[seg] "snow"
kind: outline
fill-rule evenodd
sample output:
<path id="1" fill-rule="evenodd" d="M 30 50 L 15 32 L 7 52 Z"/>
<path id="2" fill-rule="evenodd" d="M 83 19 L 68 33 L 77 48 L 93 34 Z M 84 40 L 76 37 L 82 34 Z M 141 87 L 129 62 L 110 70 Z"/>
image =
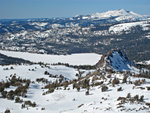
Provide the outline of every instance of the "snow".
<path id="1" fill-rule="evenodd" d="M 134 95 L 139 94 L 139 96 L 143 95 L 146 99 L 146 101 L 149 101 L 149 93 L 145 90 L 141 91 L 140 89 L 132 89 L 133 85 L 134 84 L 120 84 L 120 86 L 116 86 L 116 87 L 109 86 L 109 91 L 105 92 L 101 92 L 101 90 L 100 86 L 91 88 L 90 91 L 90 95 L 86 96 L 85 94 L 85 90 L 83 89 L 82 88 L 80 92 L 76 92 L 78 91 L 72 89 L 72 86 L 69 86 L 71 90 L 55 90 L 55 92 L 50 94 L 44 95 L 42 95 L 42 93 L 47 90 L 44 90 L 40 88 L 44 85 L 38 83 L 34 84 L 31 84 L 27 94 L 27 98 L 24 98 L 24 100 L 30 100 L 37 103 L 39 105 L 35 108 L 28 107 L 30 108 L 28 109 L 21 109 L 21 104 L 18 104 L 13 101 L 12 101 L 5 99 L 0 99 L 0 108 L 3 112 L 6 108 L 10 109 L 12 113 L 60 113 L 80 113 L 84 112 L 91 113 L 101 113 L 99 112 L 108 113 L 117 113 L 121 112 L 122 113 L 126 113 L 126 111 L 122 112 L 118 109 L 117 108 L 117 104 L 120 102 L 116 100 L 119 97 L 126 97 L 126 96 L 130 91 L 131 95 L 132 96 L 136 96 Z M 139 109 L 139 108 L 144 105 L 132 104 L 127 104 L 128 108 L 134 108 Z M 123 89 L 123 91 L 119 92 L 118 93 L 116 89 L 120 87 L 124 88 Z M 148 111 L 140 111 L 137 113 L 145 113 Z M 41 111 L 41 108 L 45 108 L 45 110 Z M 145 87 L 148 85 L 144 85 L 141 87 Z M 134 112 L 130 111 L 129 113 L 134 113 L 135 111 Z M 107 102 L 105 99 L 102 98 L 107 98 Z M 77 107 L 81 105 L 83 105 L 81 107 Z M 6 105 L 11 105 L 9 106 Z"/>
<path id="2" fill-rule="evenodd" d="M 127 23 L 119 24 L 112 26 L 109 28 L 109 32 L 114 33 L 119 33 L 126 32 L 127 33 L 131 31 L 131 28 L 133 28 L 137 26 L 143 27 L 142 28 L 142 30 L 145 31 L 149 30 L 149 27 L 147 26 L 149 26 L 147 22 L 145 21 L 141 21 L 143 22 L 135 22 Z"/>
<path id="3" fill-rule="evenodd" d="M 124 111 L 120 111 L 122 110 L 117 108 L 120 101 L 116 101 L 118 97 L 126 97 L 129 92 L 133 98 L 137 94 L 140 96 L 144 95 L 144 102 L 150 102 L 149 92 L 146 87 L 149 87 L 150 79 L 144 78 L 147 83 L 145 83 L 140 86 L 136 86 L 133 84 L 136 80 L 142 80 L 143 78 L 138 78 L 128 75 L 127 83 L 121 83 L 114 86 L 111 84 L 109 84 L 109 81 L 116 77 L 122 80 L 124 74 L 118 73 L 111 73 L 111 78 L 107 78 L 109 73 L 106 72 L 104 77 L 107 79 L 103 80 L 104 84 L 108 86 L 109 90 L 105 92 L 101 92 L 101 85 L 90 87 L 89 91 L 89 95 L 85 95 L 86 89 L 82 89 L 78 92 L 77 90 L 72 88 L 72 84 L 68 86 L 67 90 L 64 90 L 64 87 L 60 87 L 63 89 L 58 89 L 53 92 L 49 94 L 41 95 L 49 89 L 42 89 L 47 83 L 36 82 L 36 78 L 44 78 L 51 82 L 60 79 L 48 76 L 50 75 L 45 75 L 45 70 L 51 74 L 61 76 L 59 75 L 63 75 L 68 80 L 78 79 L 77 78 L 76 74 L 79 74 L 79 70 L 83 72 L 82 77 L 84 77 L 90 72 L 96 71 L 94 70 L 87 70 L 77 69 L 60 65 L 51 65 L 51 64 L 60 62 L 63 63 L 68 63 L 71 65 L 93 65 L 97 63 L 100 59 L 101 55 L 93 53 L 88 53 L 65 55 L 58 55 L 38 54 L 34 53 L 20 52 L 8 51 L 0 50 L 0 54 L 1 53 L 8 56 L 22 58 L 34 62 L 41 62 L 48 63 L 47 65 L 43 65 L 35 64 L 31 65 L 27 64 L 23 65 L 16 65 L 0 66 L 0 82 L 8 80 L 11 75 L 15 75 L 18 77 L 29 79 L 32 81 L 27 92 L 27 98 L 21 97 L 24 100 L 29 100 L 36 103 L 38 105 L 34 108 L 30 107 L 21 110 L 21 104 L 11 100 L 0 98 L 0 113 L 4 113 L 6 109 L 10 109 L 11 113 L 85 113 L 136 113 L 134 112 L 141 113 L 145 113 L 149 112 L 150 108 L 148 106 L 146 110 L 137 111 L 141 108 L 143 108 L 146 106 L 145 103 L 126 103 L 122 105 L 127 109 Z M 105 13 L 98 13 L 91 15 L 91 19 L 102 19 L 114 17 L 116 16 L 115 20 L 118 21 L 134 19 L 145 19 L 145 17 L 137 14 L 133 12 L 129 12 L 124 10 L 116 10 L 112 11 L 109 11 Z M 130 70 L 136 74 L 139 70 L 132 65 L 118 54 L 119 53 L 114 52 L 112 57 L 110 57 L 112 64 L 114 68 L 119 66 L 119 70 Z M 138 25 L 140 25 L 143 30 L 149 30 L 146 21 L 142 21 L 144 22 L 139 22 L 120 24 L 115 25 L 109 28 L 109 32 L 119 33 L 124 31 L 127 32 Z M 43 27 L 47 25 L 47 23 L 36 23 L 36 22 L 32 24 L 38 26 Z M 23 31 L 15 35 L 16 36 L 25 36 L 28 32 Z M 9 86 L 11 87 L 5 89 L 5 91 L 15 90 L 17 87 L 13 86 Z M 52 31 L 48 30 L 44 33 L 46 34 L 41 34 L 41 37 L 47 36 Z M 72 23 L 65 25 L 69 27 L 74 27 L 79 26 Z M 58 24 L 54 24 L 51 26 L 55 28 L 62 27 Z M 122 86 L 123 91 L 118 92 L 117 89 Z M 89 19 L 86 16 L 81 19 Z M 36 32 L 35 35 L 39 35 L 40 32 Z M 12 34 L 11 39 L 16 37 Z M 110 44 L 105 42 L 104 42 L 105 45 Z M 150 64 L 150 61 L 146 61 L 146 62 Z M 45 110 L 41 110 L 41 108 L 45 108 Z M 44 52 L 43 49 L 39 51 Z M 0 63 L 1 61 L 4 59 L 0 59 Z M 98 75 L 99 78 L 102 75 Z M 92 81 L 92 75 L 90 79 Z M 143 87 L 145 89 L 139 89 Z M 132 83 L 129 83 L 130 80 Z M 101 80 L 97 80 L 96 82 Z"/>
<path id="4" fill-rule="evenodd" d="M 122 72 L 129 71 L 136 74 L 139 74 L 139 69 L 137 69 L 134 63 L 129 60 L 124 52 L 125 51 L 117 50 L 113 50 L 111 51 L 105 54 L 107 55 L 103 57 L 102 58 L 100 61 L 101 62 L 97 62 L 99 63 L 97 64 L 101 66 L 99 68 L 103 67 L 104 68 L 109 68 L 107 69 L 111 68 L 116 71 Z"/>
<path id="5" fill-rule="evenodd" d="M 139 64 L 143 64 L 150 65 L 150 60 L 146 60 L 148 61 L 138 62 Z"/>
<path id="6" fill-rule="evenodd" d="M 40 54 L 30 53 L 24 52 L 20 52 L 8 51 L 0 50 L 0 54 L 1 53 L 5 55 L 14 57 L 23 58 L 23 59 L 28 60 L 34 62 L 40 62 L 49 63 L 51 64 L 60 62 L 63 63 L 69 63 L 71 65 L 94 65 L 98 62 L 101 57 L 101 55 L 100 54 L 90 53 L 73 54 L 69 55 L 54 55 Z"/>
<path id="7" fill-rule="evenodd" d="M 112 55 L 108 56 L 110 60 L 107 62 L 109 62 L 109 66 L 110 64 L 113 68 L 114 69 L 118 71 L 131 71 L 138 74 L 139 73 L 139 69 L 138 69 L 134 66 L 133 62 L 132 62 L 127 59 L 126 60 L 126 56 L 123 51 L 122 53 L 121 51 L 122 57 L 117 51 L 113 51 Z"/>
<path id="8" fill-rule="evenodd" d="M 20 65 L 14 66 L 15 65 L 10 65 L 10 66 L 5 66 L 7 67 L 0 66 L 0 77 L 1 81 L 3 79 L 5 79 L 6 75 L 9 76 L 12 74 L 12 75 L 16 74 L 15 75 L 25 78 L 24 77 L 31 80 L 35 81 L 37 79 L 35 78 L 40 78 L 44 77 L 49 80 L 50 80 L 52 79 L 48 77 L 50 76 L 44 74 L 45 71 L 47 71 L 51 74 L 56 75 L 62 75 L 66 78 L 70 80 L 77 78 L 75 75 L 77 74 L 75 73 L 78 73 L 77 69 L 67 67 L 63 66 L 48 66 L 51 68 L 42 68 L 41 66 L 37 65 L 26 65 L 18 66 Z M 10 69 L 11 66 L 15 69 Z M 8 68 L 8 70 L 3 70 L 6 68 Z"/>
<path id="9" fill-rule="evenodd" d="M 5 89 L 5 91 L 8 91 L 6 92 L 13 90 L 13 91 L 18 87 L 13 86 L 9 86 L 11 87 Z"/>
<path id="10" fill-rule="evenodd" d="M 15 34 L 15 37 L 24 36 L 29 32 L 26 31 L 22 31 L 19 33 Z M 11 33 L 11 35 L 12 35 L 12 34 Z"/>
<path id="11" fill-rule="evenodd" d="M 145 64 L 150 64 L 150 60 L 145 62 L 147 63 Z"/>
<path id="12" fill-rule="evenodd" d="M 62 90 L 58 91 L 56 90 L 54 94 L 48 95 L 43 96 L 42 93 L 46 91 L 46 89 L 40 89 L 45 85 L 42 83 L 34 83 L 36 84 L 31 84 L 27 94 L 27 98 L 23 98 L 23 100 L 32 100 L 30 101 L 35 102 L 39 105 L 35 108 L 30 108 L 29 106 L 29 110 L 25 109 L 21 109 L 21 104 L 18 104 L 13 101 L 12 101 L 5 99 L 0 99 L 0 110 L 4 111 L 5 110 L 8 108 L 13 112 L 11 113 L 26 113 L 43 112 L 41 110 L 42 106 L 43 107 L 47 109 L 43 111 L 45 113 L 57 113 L 64 110 L 64 109 L 68 109 L 68 106 L 72 107 L 73 109 L 74 105 L 72 102 L 73 98 L 78 98 L 78 92 L 74 90 L 75 91 L 68 92 L 68 90 L 64 91 Z M 77 69 L 67 67 L 63 66 L 56 66 L 48 65 L 46 65 L 51 67 L 49 68 L 45 67 L 41 67 L 41 66 L 37 64 L 35 65 L 16 65 L 4 66 L 0 66 L 0 81 L 5 80 L 11 75 L 15 75 L 18 77 L 29 79 L 32 81 L 36 81 L 37 78 L 45 78 L 49 80 L 50 81 L 54 81 L 57 79 L 49 77 L 49 75 L 44 75 L 44 72 L 47 71 L 51 74 L 63 75 L 64 77 L 69 79 L 71 80 L 77 78 L 75 75 L 78 73 Z M 6 91 L 14 90 L 17 88 L 12 86 L 6 89 L 4 90 Z M 4 68 L 8 68 L 8 70 L 4 70 Z M 10 69 L 10 67 L 12 67 L 15 69 Z M 83 92 L 80 94 L 82 95 L 85 93 Z M 78 105 L 78 102 L 76 102 L 76 105 Z M 8 106 L 6 106 L 10 104 L 12 105 Z M 34 71 L 31 70 L 34 69 Z M 10 103 L 7 102 L 11 101 L 10 102 Z"/>
<path id="13" fill-rule="evenodd" d="M 64 27 L 63 25 L 59 24 L 52 24 L 51 27 L 53 28 Z"/>
<path id="14" fill-rule="evenodd" d="M 131 11 L 132 12 L 128 11 L 124 10 L 125 9 L 121 9 L 119 10 L 111 10 L 106 12 L 100 13 L 96 13 L 91 15 L 91 18 L 94 19 L 106 19 L 110 18 L 115 17 L 115 20 L 118 21 L 122 21 L 126 20 L 130 21 L 133 20 L 131 21 L 138 20 L 146 20 L 147 18 L 147 16 L 143 16 L 135 13 Z"/>
<path id="15" fill-rule="evenodd" d="M 130 70 L 129 66 L 128 65 L 128 61 L 126 65 L 125 63 L 126 63 L 124 58 L 123 58 L 116 52 L 112 54 L 114 56 L 111 57 L 110 55 L 109 57 L 112 62 L 111 64 L 114 69 L 122 71 L 125 70 Z"/>
<path id="16" fill-rule="evenodd" d="M 23 109 L 21 109 L 21 104 L 19 103 L 15 103 L 15 101 L 8 100 L 6 99 L 0 98 L 0 112 L 4 112 L 7 108 L 10 109 L 11 113 L 84 113 L 82 112 L 89 113 L 135 113 L 136 111 L 134 109 L 133 111 L 127 110 L 132 108 L 137 110 L 142 107 L 146 105 L 143 105 L 145 104 L 127 103 L 124 105 L 127 109 L 125 111 L 121 111 L 121 110 L 117 108 L 119 101 L 117 101 L 117 98 L 121 96 L 122 97 L 126 97 L 128 93 L 132 93 L 131 94 L 132 97 L 138 94 L 140 96 L 144 95 L 144 101 L 149 102 L 150 100 L 149 95 L 149 91 L 145 90 L 147 86 L 149 86 L 150 79 L 146 79 L 147 83 L 141 85 L 141 87 L 145 88 L 145 89 L 141 90 L 141 89 L 137 87 L 133 88 L 134 84 L 124 83 L 117 84 L 114 88 L 111 84 L 107 84 L 109 83 L 110 79 L 116 77 L 120 79 L 124 78 L 123 77 L 123 74 L 117 73 L 119 74 L 113 73 L 111 74 L 112 78 L 109 78 L 105 79 L 104 82 L 109 88 L 109 90 L 105 92 L 101 92 L 101 86 L 99 85 L 94 87 L 90 87 L 89 94 L 90 95 L 85 95 L 86 89 L 82 89 L 78 92 L 77 90 L 72 88 L 72 85 L 69 85 L 70 90 L 64 90 L 63 86 L 62 89 L 55 90 L 54 92 L 49 94 L 43 95 L 42 94 L 48 90 L 46 89 L 41 89 L 47 84 L 39 82 L 41 83 L 36 82 L 37 78 L 44 78 L 49 80 L 50 81 L 54 81 L 58 78 L 53 78 L 48 76 L 50 75 L 45 75 L 44 72 L 47 71 L 50 73 L 55 75 L 55 74 L 59 75 L 61 74 L 65 77 L 71 80 L 75 79 L 76 77 L 76 73 L 79 73 L 77 69 L 72 68 L 60 65 L 45 65 L 47 66 L 37 64 L 29 65 L 25 64 L 27 65 L 16 65 L 0 66 L 0 81 L 4 80 L 5 81 L 11 75 L 15 75 L 18 77 L 29 79 L 32 81 L 36 81 L 33 83 L 31 83 L 27 92 L 27 96 L 26 98 L 22 97 L 23 100 L 29 100 L 33 102 L 36 102 L 37 106 L 34 108 L 30 107 Z M 46 58 L 44 54 L 32 54 L 35 57 L 31 56 L 31 53 L 0 51 L 11 56 L 18 55 L 16 56 L 24 57 L 28 56 L 33 57 L 31 60 L 38 58 L 36 57 L 41 57 L 41 59 L 45 59 L 45 62 L 50 63 L 48 59 Z M 90 59 L 84 55 L 91 55 L 91 54 L 75 54 L 75 58 L 74 55 L 69 55 L 68 59 L 69 58 L 73 58 L 71 59 L 75 61 L 76 55 L 81 57 L 78 57 L 83 60 L 82 55 L 83 55 L 85 59 L 88 60 Z M 142 80 L 142 78 L 137 78 L 130 76 L 127 79 L 127 81 L 131 80 L 132 81 L 138 80 Z M 15 88 L 17 88 L 12 86 L 4 90 L 10 91 L 11 90 L 15 90 Z M 138 113 L 147 113 L 149 109 L 148 107 L 148 110 L 144 110 L 138 111 L 137 112 Z M 93 70 L 81 70 L 84 71 L 84 75 L 92 71 Z M 117 89 L 122 86 L 123 91 L 118 92 Z M 62 55 L 58 57 L 61 58 L 65 57 Z M 41 108 L 45 108 L 45 110 L 41 110 Z M 9 68 L 11 67 L 15 68 L 13 69 Z M 107 74 L 107 72 L 105 76 L 109 75 Z M 80 62 L 75 62 L 78 63 L 82 63 Z M 8 68 L 8 70 L 4 69 Z M 69 62 L 72 63 L 74 62 Z"/>
<path id="17" fill-rule="evenodd" d="M 46 26 L 48 23 L 43 22 L 39 23 L 41 22 L 32 22 L 34 23 L 30 23 L 30 25 L 34 25 L 42 27 Z"/>
<path id="18" fill-rule="evenodd" d="M 88 17 L 84 16 L 83 15 L 82 19 L 88 19 Z"/>

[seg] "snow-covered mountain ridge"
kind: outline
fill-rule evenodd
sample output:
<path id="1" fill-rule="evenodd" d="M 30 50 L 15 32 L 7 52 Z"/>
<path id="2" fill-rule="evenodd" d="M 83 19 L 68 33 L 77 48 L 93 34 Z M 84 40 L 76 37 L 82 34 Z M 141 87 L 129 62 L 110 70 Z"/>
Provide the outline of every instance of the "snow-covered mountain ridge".
<path id="1" fill-rule="evenodd" d="M 132 11 L 127 11 L 123 9 L 119 9 L 121 10 L 114 10 L 101 13 L 97 13 L 85 16 L 80 15 L 82 16 L 76 16 L 78 17 L 82 17 L 82 19 L 89 19 L 98 20 L 107 19 L 111 19 L 111 21 L 122 22 L 137 21 L 142 20 L 146 20 L 149 16 L 150 18 L 150 16 L 143 15 L 137 14 Z"/>

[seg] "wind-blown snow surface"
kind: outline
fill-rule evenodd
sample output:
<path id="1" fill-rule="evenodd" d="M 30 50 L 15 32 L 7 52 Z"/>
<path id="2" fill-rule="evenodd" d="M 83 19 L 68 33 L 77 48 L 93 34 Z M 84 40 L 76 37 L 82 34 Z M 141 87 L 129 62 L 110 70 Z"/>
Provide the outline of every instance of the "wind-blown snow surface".
<path id="1" fill-rule="evenodd" d="M 80 54 L 64 55 L 55 55 L 39 54 L 32 53 L 22 52 L 6 51 L 0 50 L 0 54 L 1 53 L 8 56 L 20 58 L 34 62 L 42 62 L 51 64 L 60 62 L 63 63 L 69 63 L 71 65 L 95 65 L 101 57 L 101 55 L 93 53 L 84 53 Z"/>

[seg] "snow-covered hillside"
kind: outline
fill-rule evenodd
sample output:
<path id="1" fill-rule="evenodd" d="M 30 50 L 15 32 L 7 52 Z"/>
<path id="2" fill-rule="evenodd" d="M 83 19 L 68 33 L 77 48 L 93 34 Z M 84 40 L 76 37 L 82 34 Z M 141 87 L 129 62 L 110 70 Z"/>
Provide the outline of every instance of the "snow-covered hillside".
<path id="1" fill-rule="evenodd" d="M 127 23 L 117 24 L 113 26 L 112 25 L 109 29 L 109 32 L 116 34 L 120 34 L 125 33 L 127 34 L 131 32 L 133 28 L 133 31 L 135 29 L 136 31 L 135 27 L 140 27 L 141 30 L 145 31 L 149 31 L 150 30 L 149 26 L 148 21 L 142 21 L 140 22 L 135 22 Z"/>
<path id="2" fill-rule="evenodd" d="M 150 103 L 149 92 L 150 88 L 149 84 L 150 80 L 148 74 L 150 74 L 148 68 L 146 74 L 136 74 L 128 72 L 114 72 L 109 70 L 105 70 L 105 67 L 97 69 L 95 66 L 78 66 L 74 67 L 70 65 L 57 64 L 53 65 L 45 63 L 55 63 L 49 61 L 48 58 L 55 61 L 63 61 L 49 55 L 36 54 L 16 52 L 1 51 L 1 52 L 10 56 L 15 56 L 27 59 L 36 62 L 43 61 L 44 63 L 30 64 L 12 65 L 1 65 L 0 68 L 0 113 L 8 112 L 15 113 L 85 113 L 127 113 L 125 112 L 132 113 L 145 113 L 149 112 L 150 108 Z M 79 54 L 75 57 L 74 55 L 69 55 L 66 60 L 62 54 L 59 58 L 71 64 L 95 64 L 87 61 L 89 60 L 97 60 L 93 58 L 102 57 L 100 55 L 96 55 L 96 57 L 92 57 L 93 54 Z M 131 66 L 132 63 L 125 57 L 124 53 L 117 51 L 112 51 L 109 55 L 107 59 L 108 63 L 116 64 L 115 67 L 120 61 L 120 65 Z M 86 62 L 80 62 L 83 58 L 84 55 L 84 61 L 86 60 Z M 37 58 L 39 57 L 38 61 L 32 60 Z M 72 61 L 68 62 L 69 57 Z M 81 58 L 77 61 L 75 58 Z"/>
<path id="3" fill-rule="evenodd" d="M 33 82 L 31 82 L 27 91 L 26 97 L 19 96 L 24 102 L 16 102 L 17 96 L 14 96 L 15 100 L 11 100 L 6 98 L 0 98 L 0 112 L 4 113 L 7 108 L 13 113 L 85 113 L 117 113 L 136 113 L 134 112 L 141 113 L 146 113 L 150 110 L 149 105 L 150 98 L 149 97 L 149 92 L 147 89 L 149 86 L 150 79 L 146 79 L 133 77 L 127 74 L 126 76 L 127 78 L 125 83 L 124 78 L 124 74 L 111 73 L 111 77 L 108 72 L 103 72 L 102 71 L 103 75 L 99 72 L 92 70 L 80 70 L 63 66 L 41 65 L 35 64 L 37 65 L 20 65 L 0 66 L 0 80 L 2 81 L 11 80 L 11 77 L 14 76 L 19 77 L 23 79 L 29 79 Z M 76 89 L 76 88 L 71 82 L 66 86 L 62 86 L 55 88 L 54 92 L 46 93 L 49 89 L 43 87 L 47 86 L 46 85 L 56 81 L 60 79 L 60 75 L 61 75 L 70 80 L 76 79 L 77 80 L 76 84 L 80 83 L 79 82 L 89 80 L 89 85 L 90 85 L 89 89 L 80 87 L 80 89 Z M 36 102 L 36 107 L 33 107 L 26 105 L 25 108 L 21 105 L 26 101 Z M 11 86 L 3 90 L 8 92 L 8 93 L 12 92 L 16 90 L 18 86 Z M 86 80 L 83 78 L 78 81 L 76 74 L 81 73 L 78 71 L 83 71 L 82 76 L 86 76 Z M 113 84 L 109 81 L 116 79 L 120 81 Z M 105 90 L 107 91 L 102 91 L 102 87 L 106 86 L 109 88 Z M 140 84 L 138 85 L 133 84 L 140 80 Z M 134 99 L 136 95 L 138 95 L 138 100 L 134 100 Z M 45 71 L 48 71 L 50 73 L 49 75 L 45 74 Z M 129 93 L 131 97 L 126 98 Z M 47 80 L 49 82 L 43 82 Z M 0 96 L 2 96 L 1 92 Z M 124 101 L 121 99 L 125 99 Z M 40 81 L 37 80 L 44 80 Z"/>

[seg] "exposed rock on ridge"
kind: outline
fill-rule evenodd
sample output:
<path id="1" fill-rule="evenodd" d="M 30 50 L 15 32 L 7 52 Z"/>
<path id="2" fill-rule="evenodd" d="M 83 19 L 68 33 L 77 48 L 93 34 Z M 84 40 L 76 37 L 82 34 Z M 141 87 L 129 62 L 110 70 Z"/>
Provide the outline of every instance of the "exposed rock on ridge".
<path id="1" fill-rule="evenodd" d="M 101 67 L 105 68 L 109 68 L 110 70 L 110 68 L 115 70 L 116 71 L 128 71 L 132 70 L 133 66 L 135 68 L 136 65 L 131 61 L 127 58 L 127 56 L 124 51 L 117 49 L 113 49 L 115 50 L 112 50 L 108 52 L 104 55 L 103 55 L 99 61 L 96 65 L 98 68 Z"/>

